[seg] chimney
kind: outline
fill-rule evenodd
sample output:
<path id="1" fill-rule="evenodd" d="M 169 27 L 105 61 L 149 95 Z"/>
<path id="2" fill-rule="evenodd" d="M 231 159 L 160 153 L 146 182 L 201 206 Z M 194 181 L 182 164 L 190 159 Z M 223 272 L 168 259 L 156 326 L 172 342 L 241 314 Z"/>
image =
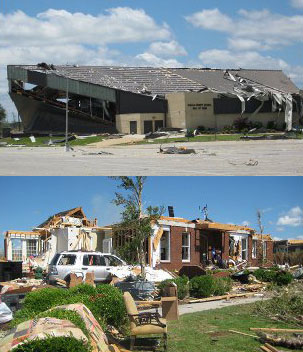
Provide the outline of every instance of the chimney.
<path id="1" fill-rule="evenodd" d="M 174 217 L 174 210 L 173 206 L 168 206 L 168 209 L 169 217 Z"/>

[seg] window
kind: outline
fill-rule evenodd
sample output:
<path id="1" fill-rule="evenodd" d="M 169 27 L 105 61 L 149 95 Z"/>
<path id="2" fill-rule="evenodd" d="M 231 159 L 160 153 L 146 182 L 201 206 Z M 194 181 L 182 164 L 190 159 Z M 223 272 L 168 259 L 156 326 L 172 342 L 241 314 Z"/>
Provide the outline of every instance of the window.
<path id="1" fill-rule="evenodd" d="M 103 256 L 97 255 L 84 255 L 83 258 L 83 265 L 88 266 L 106 266 L 105 260 Z"/>
<path id="2" fill-rule="evenodd" d="M 255 259 L 257 258 L 257 240 L 253 240 L 252 243 L 252 258 Z"/>
<path id="3" fill-rule="evenodd" d="M 31 239 L 26 241 L 27 249 L 27 256 L 30 257 L 28 256 L 33 256 L 37 255 L 37 240 L 36 240 Z"/>
<path id="4" fill-rule="evenodd" d="M 182 261 L 190 261 L 190 234 L 188 233 L 182 233 Z"/>
<path id="5" fill-rule="evenodd" d="M 247 245 L 248 243 L 247 238 L 242 238 L 241 241 L 241 248 L 242 260 L 246 260 L 248 259 L 247 252 Z"/>
<path id="6" fill-rule="evenodd" d="M 263 258 L 266 258 L 267 254 L 267 242 L 264 241 L 263 244 Z"/>
<path id="7" fill-rule="evenodd" d="M 12 260 L 15 261 L 22 261 L 22 249 L 12 249 Z"/>
<path id="8" fill-rule="evenodd" d="M 76 260 L 76 255 L 64 254 L 63 254 L 60 259 L 57 265 L 74 265 Z"/>
<path id="9" fill-rule="evenodd" d="M 121 266 L 123 264 L 122 261 L 117 258 L 113 256 L 108 256 L 104 255 L 105 259 L 106 266 Z"/>
<path id="10" fill-rule="evenodd" d="M 164 231 L 161 238 L 160 243 L 160 260 L 163 261 L 170 261 L 170 234 L 168 231 Z"/>

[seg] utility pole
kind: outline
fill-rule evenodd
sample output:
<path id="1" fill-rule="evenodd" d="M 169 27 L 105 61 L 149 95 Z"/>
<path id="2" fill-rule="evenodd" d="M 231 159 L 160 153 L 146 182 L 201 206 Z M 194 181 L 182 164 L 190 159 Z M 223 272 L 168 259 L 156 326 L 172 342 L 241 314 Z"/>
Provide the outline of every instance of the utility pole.
<path id="1" fill-rule="evenodd" d="M 68 111 L 69 107 L 68 105 L 69 95 L 68 88 L 69 90 L 68 83 L 68 79 L 67 77 L 66 91 L 66 122 L 65 139 L 65 152 L 67 152 L 69 151 L 68 136 Z"/>

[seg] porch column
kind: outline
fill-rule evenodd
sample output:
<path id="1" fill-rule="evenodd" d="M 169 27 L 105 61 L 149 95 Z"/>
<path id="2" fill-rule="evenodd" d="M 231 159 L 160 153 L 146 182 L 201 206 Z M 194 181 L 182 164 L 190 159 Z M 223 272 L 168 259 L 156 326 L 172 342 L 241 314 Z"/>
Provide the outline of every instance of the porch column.
<path id="1" fill-rule="evenodd" d="M 7 260 L 12 260 L 12 241 L 10 237 L 7 237 L 6 241 L 7 245 Z"/>

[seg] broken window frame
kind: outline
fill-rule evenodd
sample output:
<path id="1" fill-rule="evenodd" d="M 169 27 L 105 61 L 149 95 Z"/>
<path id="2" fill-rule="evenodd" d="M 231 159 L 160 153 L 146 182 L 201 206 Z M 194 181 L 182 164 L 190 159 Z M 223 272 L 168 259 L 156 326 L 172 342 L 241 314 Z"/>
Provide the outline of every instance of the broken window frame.
<path id="1" fill-rule="evenodd" d="M 267 243 L 265 240 L 262 245 L 263 257 L 263 259 L 267 257 Z"/>
<path id="2" fill-rule="evenodd" d="M 252 259 L 256 259 L 257 257 L 257 245 L 258 241 L 254 239 L 252 241 Z"/>
<path id="3" fill-rule="evenodd" d="M 183 232 L 182 235 L 182 247 L 181 252 L 182 262 L 190 262 L 190 233 L 186 232 Z M 184 258 L 184 249 L 187 249 L 187 258 Z M 187 240 L 187 244 L 184 244 L 183 239 L 186 238 Z"/>
<path id="4" fill-rule="evenodd" d="M 36 256 L 38 251 L 38 241 L 35 239 L 28 239 L 26 242 L 26 249 L 27 257 L 34 256 Z"/>
<path id="5" fill-rule="evenodd" d="M 242 239 L 241 237 L 241 259 L 244 260 L 248 260 L 248 239 L 247 237 L 243 237 Z M 245 246 L 244 248 L 243 241 L 245 241 Z"/>
<path id="6" fill-rule="evenodd" d="M 160 262 L 170 262 L 170 256 L 171 258 L 170 251 L 170 240 L 171 236 L 170 231 L 166 230 L 164 230 L 160 241 Z M 162 259 L 162 249 L 166 249 L 167 251 L 165 257 L 168 259 Z M 165 237 L 167 237 L 166 241 L 167 243 L 167 247 L 163 248 L 162 246 Z"/>

